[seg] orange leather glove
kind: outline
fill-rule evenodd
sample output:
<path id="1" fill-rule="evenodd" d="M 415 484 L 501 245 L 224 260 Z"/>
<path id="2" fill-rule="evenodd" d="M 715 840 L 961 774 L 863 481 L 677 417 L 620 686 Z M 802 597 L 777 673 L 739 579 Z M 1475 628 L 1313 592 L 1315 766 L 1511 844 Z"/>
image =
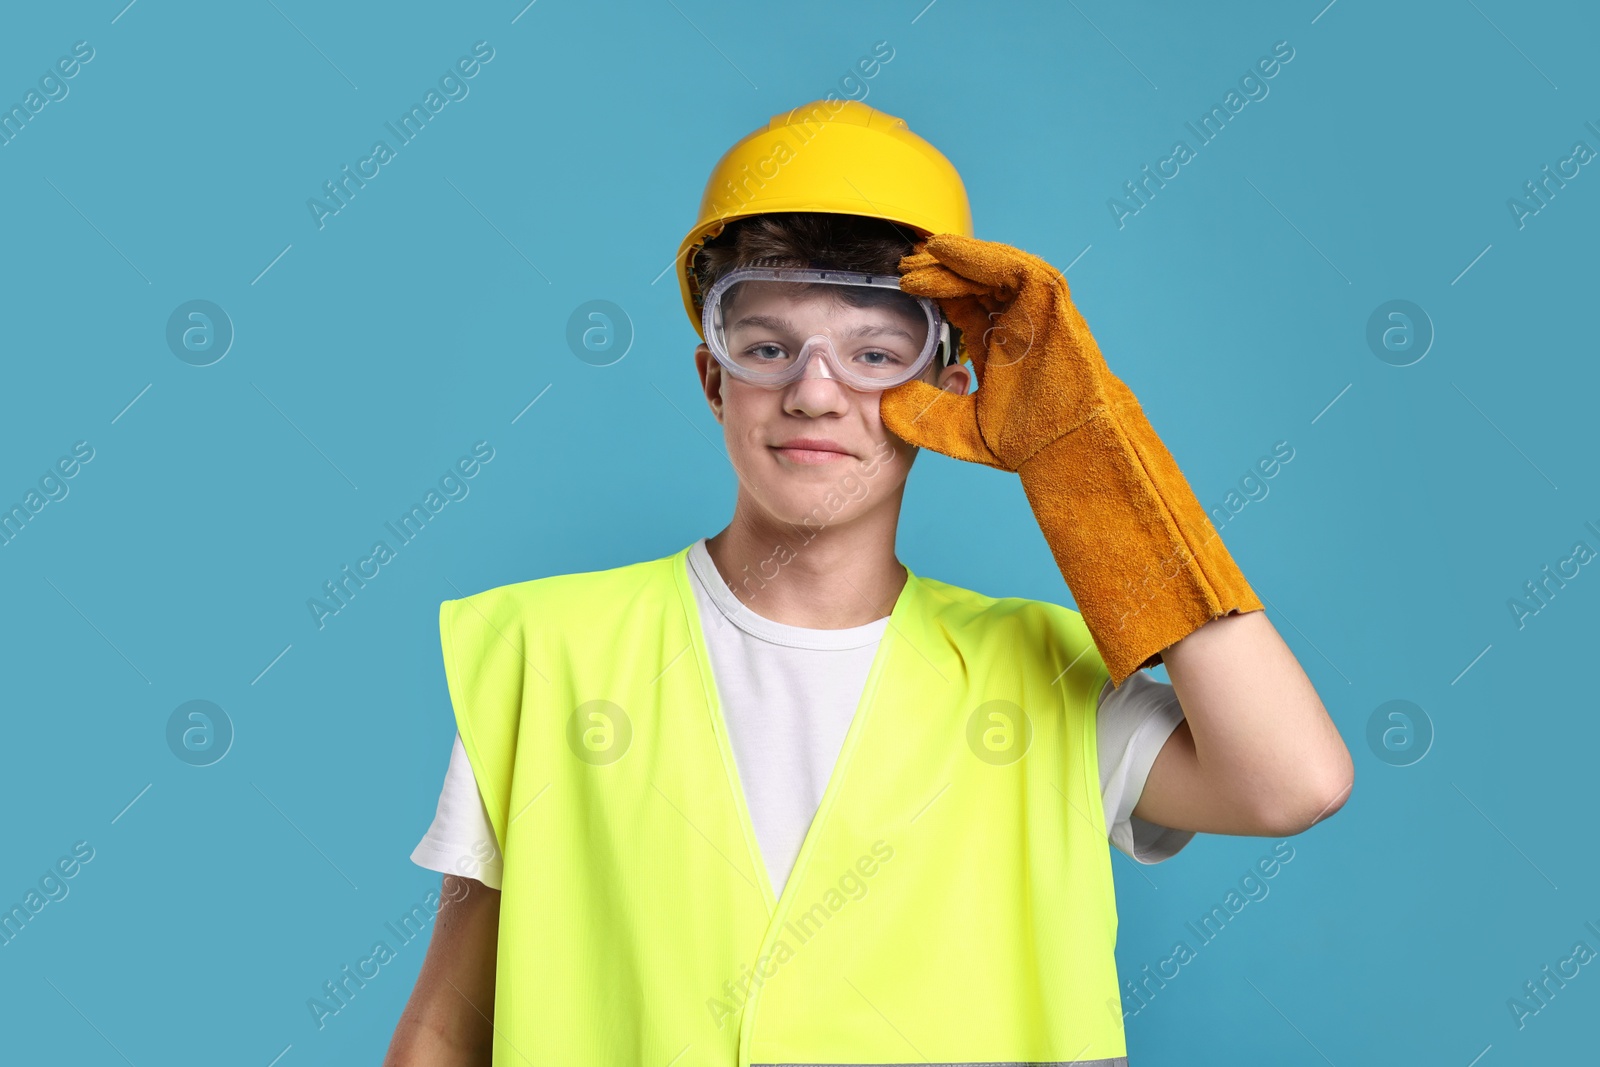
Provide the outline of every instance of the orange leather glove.
<path id="1" fill-rule="evenodd" d="M 1137 669 L 1159 663 L 1161 651 L 1218 616 L 1262 608 L 1172 457 L 1151 427 L 1133 393 L 1108 368 L 1059 271 L 1043 260 L 1012 246 L 942 233 L 917 245 L 917 252 L 900 260 L 902 290 L 935 299 L 963 339 L 978 380 L 978 391 L 962 396 L 915 379 L 886 391 L 880 399 L 882 420 L 891 431 L 913 445 L 1019 474 L 1030 505 L 1116 687 Z"/>

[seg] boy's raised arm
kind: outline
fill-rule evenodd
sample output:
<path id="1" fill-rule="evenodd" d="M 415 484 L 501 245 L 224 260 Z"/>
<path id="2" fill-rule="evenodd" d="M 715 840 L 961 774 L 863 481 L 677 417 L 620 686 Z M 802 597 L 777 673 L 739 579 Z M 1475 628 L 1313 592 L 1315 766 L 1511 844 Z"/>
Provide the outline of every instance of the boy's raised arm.
<path id="1" fill-rule="evenodd" d="M 901 261 L 903 290 L 936 299 L 961 334 L 979 379 L 976 393 L 959 395 L 916 380 L 886 391 L 880 405 L 885 426 L 907 441 L 958 458 L 1018 473 L 1031 508 L 1116 686 L 1135 670 L 1164 661 L 1185 716 L 1152 767 L 1135 814 L 1174 829 L 1270 836 L 1300 832 L 1341 806 L 1353 786 L 1353 761 L 1309 680 L 1262 610 L 1262 606 L 1128 386 L 1110 371 L 1060 272 L 1040 258 L 1006 244 L 940 233 Z"/>
<path id="2" fill-rule="evenodd" d="M 1263 611 L 1217 618 L 1163 651 L 1163 659 L 1185 717 L 1158 754 L 1133 813 L 1162 826 L 1201 832 L 1279 837 L 1299 833 L 1340 809 L 1352 790 L 1354 770 L 1350 754 L 1305 673 Z"/>

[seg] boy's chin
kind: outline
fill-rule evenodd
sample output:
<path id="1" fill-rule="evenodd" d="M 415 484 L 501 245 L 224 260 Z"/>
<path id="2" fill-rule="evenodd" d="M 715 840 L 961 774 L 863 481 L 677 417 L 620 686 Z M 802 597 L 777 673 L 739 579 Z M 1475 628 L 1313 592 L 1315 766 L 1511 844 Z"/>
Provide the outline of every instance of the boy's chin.
<path id="1" fill-rule="evenodd" d="M 767 511 L 777 522 L 790 526 L 817 529 L 829 526 L 840 526 L 858 518 L 873 505 L 871 497 L 851 499 L 842 492 L 812 487 L 802 490 L 795 487 L 783 487 L 769 493 L 766 497 Z"/>

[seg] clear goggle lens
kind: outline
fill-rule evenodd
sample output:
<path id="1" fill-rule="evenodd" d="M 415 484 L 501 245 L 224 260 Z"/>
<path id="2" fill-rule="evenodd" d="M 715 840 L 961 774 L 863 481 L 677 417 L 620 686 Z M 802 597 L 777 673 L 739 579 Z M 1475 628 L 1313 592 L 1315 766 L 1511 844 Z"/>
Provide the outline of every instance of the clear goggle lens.
<path id="1" fill-rule="evenodd" d="M 949 333 L 935 302 L 903 292 L 895 276 L 795 268 L 743 268 L 720 279 L 707 296 L 703 319 L 708 348 L 729 373 L 745 381 L 777 388 L 800 379 L 815 356 L 823 355 L 827 374 L 861 390 L 886 389 L 919 375 L 937 351 L 948 351 Z"/>

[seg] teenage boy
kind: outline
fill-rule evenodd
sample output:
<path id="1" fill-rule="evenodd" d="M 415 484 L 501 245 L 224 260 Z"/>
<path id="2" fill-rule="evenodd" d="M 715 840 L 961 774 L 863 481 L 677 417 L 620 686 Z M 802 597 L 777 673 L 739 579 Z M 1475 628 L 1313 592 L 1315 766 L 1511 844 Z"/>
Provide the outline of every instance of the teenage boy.
<path id="1" fill-rule="evenodd" d="M 458 732 L 435 820 L 412 859 L 468 886 L 444 907 L 387 1062 L 678 1065 L 974 1063 L 1126 1064 L 1107 841 L 1144 864 L 1169 858 L 1198 832 L 1274 836 L 1299 833 L 1342 806 L 1352 786 L 1352 763 L 1335 727 L 1125 385 L 1110 374 L 1059 273 L 1027 252 L 973 238 L 965 190 L 948 161 L 900 120 L 856 102 L 822 101 L 780 116 L 736 144 L 716 167 L 678 261 L 685 306 L 702 337 L 694 362 L 739 480 L 732 518 L 720 532 L 655 561 L 507 585 L 441 605 L 441 639 Z M 919 445 L 1017 474 L 1079 610 L 1022 598 L 995 598 L 912 573 L 894 553 L 904 484 Z M 1170 686 L 1139 669 L 1164 661 Z M 1007 551 L 999 535 L 972 550 Z"/>

